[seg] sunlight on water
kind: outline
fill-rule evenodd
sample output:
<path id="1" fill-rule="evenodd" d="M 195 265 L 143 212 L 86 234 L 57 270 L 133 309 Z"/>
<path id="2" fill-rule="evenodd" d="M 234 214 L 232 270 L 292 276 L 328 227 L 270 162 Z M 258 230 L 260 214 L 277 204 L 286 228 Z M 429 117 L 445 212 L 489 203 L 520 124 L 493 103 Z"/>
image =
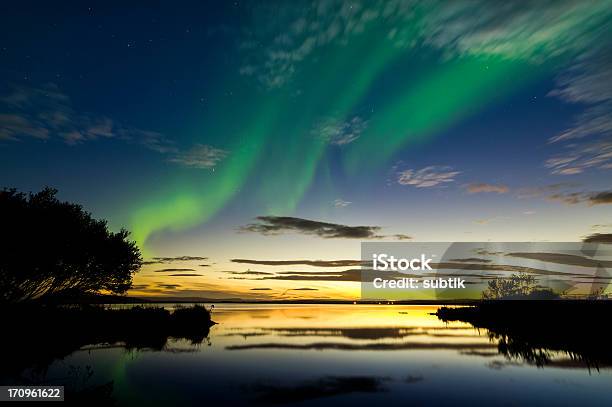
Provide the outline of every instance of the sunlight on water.
<path id="1" fill-rule="evenodd" d="M 186 340 L 170 340 L 163 351 L 143 350 L 126 351 L 122 346 L 89 346 L 52 365 L 47 374 L 49 378 L 87 380 L 90 384 L 102 384 L 113 380 L 113 397 L 122 405 L 133 403 L 188 405 L 214 404 L 243 405 L 258 402 L 263 404 L 346 405 L 361 403 L 403 403 L 407 402 L 445 404 L 479 403 L 520 405 L 530 402 L 574 404 L 587 398 L 595 405 L 612 403 L 612 371 L 604 367 L 588 369 L 565 355 L 551 352 L 551 365 L 537 367 L 519 358 L 511 358 L 499 353 L 496 341 L 489 338 L 487 330 L 478 330 L 465 323 L 444 323 L 434 316 L 437 306 L 295 305 L 220 304 L 214 308 L 213 318 L 218 324 L 211 329 L 208 341 L 195 345 Z M 88 380 L 80 372 L 90 365 L 93 373 Z"/>

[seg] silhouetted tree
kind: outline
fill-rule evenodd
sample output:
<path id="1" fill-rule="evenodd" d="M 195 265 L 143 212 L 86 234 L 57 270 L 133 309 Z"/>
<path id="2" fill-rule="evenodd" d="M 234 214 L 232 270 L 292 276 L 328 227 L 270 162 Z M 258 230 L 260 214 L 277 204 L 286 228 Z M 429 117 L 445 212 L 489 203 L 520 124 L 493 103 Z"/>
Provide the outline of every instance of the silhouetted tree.
<path id="1" fill-rule="evenodd" d="M 141 266 L 142 260 L 139 249 L 134 242 L 128 240 L 129 232 L 123 229 L 116 233 L 109 231 L 106 221 L 93 219 L 80 205 L 58 201 L 55 189 L 46 188 L 37 193 L 24 194 L 12 189 L 0 190 L 0 302 L 17 302 L 57 294 L 81 295 L 105 291 L 117 294 L 124 293 L 131 286 L 132 276 Z"/>
<path id="2" fill-rule="evenodd" d="M 550 289 L 542 288 L 538 285 L 535 277 L 525 273 L 514 274 L 508 278 L 497 278 L 493 279 L 488 282 L 488 288 L 482 294 L 483 298 L 488 300 L 493 299 L 551 299 L 559 296 Z"/>

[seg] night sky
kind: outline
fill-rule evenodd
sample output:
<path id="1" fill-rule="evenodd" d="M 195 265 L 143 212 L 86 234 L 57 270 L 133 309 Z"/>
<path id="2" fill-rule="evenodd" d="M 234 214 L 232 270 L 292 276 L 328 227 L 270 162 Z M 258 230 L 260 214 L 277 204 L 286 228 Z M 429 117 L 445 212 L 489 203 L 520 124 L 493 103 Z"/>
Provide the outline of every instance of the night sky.
<path id="1" fill-rule="evenodd" d="M 590 234 L 612 232 L 612 1 L 385 1 L 33 2 L 4 2 L 0 8 L 0 185 L 33 192 L 47 185 L 59 189 L 59 198 L 80 203 L 96 217 L 106 218 L 113 229 L 127 228 L 140 246 L 148 263 L 135 279 L 133 294 L 253 299 L 262 298 L 355 298 L 360 284 L 345 278 L 300 280 L 276 278 L 278 272 L 321 271 L 331 264 L 313 265 L 303 261 L 360 259 L 360 241 L 579 241 Z M 282 259 L 290 264 L 268 264 Z"/>

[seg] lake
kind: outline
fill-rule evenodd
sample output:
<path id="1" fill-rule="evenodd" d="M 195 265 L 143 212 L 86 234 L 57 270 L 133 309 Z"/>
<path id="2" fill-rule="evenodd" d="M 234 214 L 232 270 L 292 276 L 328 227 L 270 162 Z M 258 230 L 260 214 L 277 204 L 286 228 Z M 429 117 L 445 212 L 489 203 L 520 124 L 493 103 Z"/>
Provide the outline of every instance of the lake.
<path id="1" fill-rule="evenodd" d="M 464 322 L 445 323 L 429 313 L 436 312 L 437 306 L 216 304 L 212 319 L 217 322 L 204 342 L 195 345 L 186 340 L 169 340 L 163 350 L 127 350 L 120 345 L 94 345 L 83 347 L 62 360 L 53 362 L 46 372 L 25 372 L 38 380 L 84 388 L 112 382 L 112 396 L 119 405 L 208 405 L 287 404 L 349 406 L 368 403 L 373 405 L 416 404 L 452 405 L 473 404 L 501 405 L 550 404 L 612 405 L 612 370 L 606 367 L 585 365 L 563 353 L 549 352 L 549 363 L 539 367 L 518 357 L 510 357 L 500 353 L 495 339 L 490 339 L 487 330 L 479 330 Z"/>

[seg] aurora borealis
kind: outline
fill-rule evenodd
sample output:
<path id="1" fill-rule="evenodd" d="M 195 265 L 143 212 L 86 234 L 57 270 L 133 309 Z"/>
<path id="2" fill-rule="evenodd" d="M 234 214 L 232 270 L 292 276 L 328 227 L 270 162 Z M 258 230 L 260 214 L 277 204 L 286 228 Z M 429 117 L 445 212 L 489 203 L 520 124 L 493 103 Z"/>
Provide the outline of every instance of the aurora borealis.
<path id="1" fill-rule="evenodd" d="M 354 298 L 358 289 L 347 266 L 338 278 L 261 280 L 278 272 L 314 271 L 308 262 L 359 259 L 359 239 L 435 241 L 578 241 L 594 233 L 610 233 L 612 226 L 610 171 L 612 164 L 612 3 L 608 1 L 388 1 L 203 2 L 169 3 L 68 2 L 62 5 L 23 2 L 1 5 L 0 184 L 28 191 L 47 185 L 59 188 L 61 198 L 81 203 L 96 216 L 106 218 L 113 228 L 127 227 L 149 261 L 136 279 L 134 294 L 227 298 Z M 239 263 L 231 259 L 302 262 L 278 265 Z"/>

